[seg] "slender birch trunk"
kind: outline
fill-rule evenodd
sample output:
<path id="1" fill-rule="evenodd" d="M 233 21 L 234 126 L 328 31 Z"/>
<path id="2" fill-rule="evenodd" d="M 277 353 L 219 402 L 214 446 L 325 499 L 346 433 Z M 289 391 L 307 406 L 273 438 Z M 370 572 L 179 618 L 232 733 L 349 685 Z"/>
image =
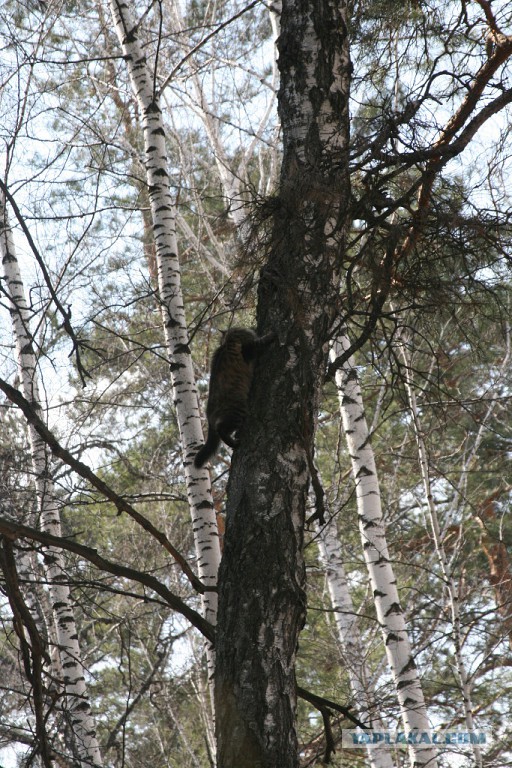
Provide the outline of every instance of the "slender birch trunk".
<path id="1" fill-rule="evenodd" d="M 44 567 L 48 583 L 61 667 L 63 671 L 64 702 L 59 705 L 69 719 L 74 757 L 80 766 L 102 766 L 102 760 L 87 692 L 75 619 L 65 566 L 61 551 L 54 548 L 49 548 L 45 550 Z M 22 392 L 35 408 L 41 412 L 41 403 L 38 390 L 36 358 L 33 348 L 33 337 L 30 330 L 30 314 L 25 295 L 11 230 L 8 223 L 4 200 L 0 200 L 0 247 L 16 345 Z M 51 460 L 49 450 L 34 428 L 29 425 L 29 435 L 33 468 L 38 499 L 41 530 L 61 537 L 60 513 L 52 477 Z"/>
<path id="2" fill-rule="evenodd" d="M 462 647 L 462 638 L 460 594 L 453 571 L 444 548 L 441 527 L 433 492 L 427 450 L 419 412 L 414 384 L 414 375 L 404 339 L 399 347 L 405 369 L 404 382 L 411 414 L 414 434 L 418 450 L 418 459 L 427 507 L 427 513 L 436 552 L 447 593 L 451 616 L 453 646 L 456 665 L 456 672 L 461 690 L 465 721 L 468 731 L 473 731 L 475 727 L 471 694 L 470 677 L 465 665 Z M 470 467 L 475 457 L 487 424 L 496 404 L 491 400 L 481 423 L 471 451 L 462 471 L 457 494 L 457 500 L 462 496 Z M 483 764 L 482 751 L 477 743 L 471 744 L 476 768 L 481 768 Z M 508 344 L 507 352 L 501 366 L 501 374 L 503 377 L 508 366 L 510 347 Z"/>
<path id="3" fill-rule="evenodd" d="M 197 470 L 193 464 L 194 455 L 203 441 L 198 398 L 190 350 L 184 309 L 176 230 L 176 210 L 170 191 L 165 129 L 158 94 L 155 89 L 155 81 L 138 37 L 138 28 L 128 4 L 120 0 L 110 0 L 111 11 L 117 35 L 125 58 L 132 87 L 141 114 L 145 149 L 145 164 L 156 247 L 159 292 L 166 344 L 171 362 L 170 367 L 173 394 L 182 444 L 187 493 L 191 511 L 199 575 L 202 581 L 209 587 L 215 587 L 220 559 L 220 550 L 217 525 L 212 499 L 209 472 L 205 469 Z M 209 590 L 203 597 L 204 618 L 215 625 L 217 610 L 217 593 Z M 210 674 L 213 674 L 213 651 L 210 645 L 208 651 Z"/>
<path id="4" fill-rule="evenodd" d="M 374 456 L 364 410 L 360 387 L 354 361 L 350 357 L 336 375 L 342 419 L 356 484 L 357 509 L 364 556 L 368 570 L 374 598 L 377 616 L 383 635 L 385 649 L 395 686 L 404 728 L 407 732 L 416 731 L 431 732 L 421 683 L 408 636 L 404 614 L 400 604 L 395 575 L 390 561 L 382 512 L 380 492 Z M 421 766 L 437 767 L 436 751 L 432 746 L 424 744 L 409 744 L 410 763 L 415 768 Z M 351 346 L 347 336 L 343 335 L 332 347 L 331 356 L 334 361 Z"/>
<path id="5" fill-rule="evenodd" d="M 318 542 L 321 559 L 324 563 L 329 591 L 339 638 L 342 645 L 353 698 L 356 703 L 358 719 L 370 728 L 384 728 L 378 707 L 373 694 L 363 654 L 363 642 L 359 629 L 359 624 L 351 597 L 344 569 L 342 551 L 334 517 L 319 531 Z M 369 768 L 393 768 L 394 763 L 388 747 L 375 745 L 366 749 Z"/>

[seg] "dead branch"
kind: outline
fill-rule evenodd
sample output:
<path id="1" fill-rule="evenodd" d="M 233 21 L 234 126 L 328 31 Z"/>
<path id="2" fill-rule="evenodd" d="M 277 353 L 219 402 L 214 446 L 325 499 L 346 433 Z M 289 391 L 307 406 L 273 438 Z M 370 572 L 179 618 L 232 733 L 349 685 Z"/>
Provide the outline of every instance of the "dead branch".
<path id="1" fill-rule="evenodd" d="M 161 597 L 174 610 L 180 613 L 210 641 L 214 640 L 214 630 L 211 624 L 202 617 L 198 612 L 191 608 L 187 604 L 153 576 L 129 567 L 115 563 L 101 556 L 97 550 L 78 543 L 72 539 L 55 536 L 4 518 L 0 518 L 0 533 L 9 540 L 14 540 L 21 538 L 36 541 L 48 547 L 53 547 L 75 553 L 98 568 L 111 574 L 137 582 L 150 589 Z"/>
<path id="2" fill-rule="evenodd" d="M 76 458 L 66 449 L 59 442 L 53 433 L 44 423 L 36 412 L 36 407 L 23 396 L 20 391 L 13 387 L 4 380 L 0 378 L 0 388 L 13 403 L 20 408 L 29 424 L 31 424 L 56 457 L 60 459 L 113 503 L 120 513 L 125 512 L 145 530 L 149 533 L 169 552 L 179 565 L 193 587 L 202 594 L 210 588 L 206 587 L 194 573 L 184 558 L 169 541 L 165 534 L 154 526 L 146 517 L 139 512 L 121 496 L 116 493 L 109 485 L 102 480 L 85 464 Z"/>

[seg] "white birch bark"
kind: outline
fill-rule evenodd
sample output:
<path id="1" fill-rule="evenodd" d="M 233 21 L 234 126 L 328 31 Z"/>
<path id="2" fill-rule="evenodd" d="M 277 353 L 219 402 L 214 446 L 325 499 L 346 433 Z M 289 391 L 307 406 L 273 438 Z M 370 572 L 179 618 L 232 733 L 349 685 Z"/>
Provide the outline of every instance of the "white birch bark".
<path id="1" fill-rule="evenodd" d="M 65 698 L 63 708 L 69 720 L 72 734 L 74 756 L 80 766 L 102 766 L 102 760 L 87 692 L 70 591 L 68 586 L 62 553 L 54 548 L 46 548 L 44 563 L 52 609 L 61 667 Z M 11 230 L 8 223 L 4 200 L 0 200 L 0 248 L 16 346 L 21 387 L 24 397 L 40 412 L 41 404 L 38 390 L 36 358 L 33 348 L 33 339 L 30 329 L 30 314 L 25 295 Z M 60 514 L 53 483 L 49 450 L 34 428 L 29 425 L 29 435 L 33 468 L 38 499 L 41 529 L 55 536 L 61 536 Z"/>
<path id="2" fill-rule="evenodd" d="M 432 486 L 427 449 L 415 392 L 414 375 L 404 338 L 399 347 L 405 369 L 404 382 L 411 414 L 414 433 L 418 451 L 418 459 L 427 507 L 427 515 L 442 576 L 447 592 L 450 609 L 452 629 L 452 640 L 456 665 L 456 671 L 461 691 L 466 726 L 469 732 L 475 730 L 471 692 L 470 678 L 464 660 L 462 645 L 462 632 L 460 614 L 461 607 L 459 591 L 454 574 L 444 547 L 441 527 Z M 491 399 L 481 423 L 472 448 L 464 465 L 456 496 L 455 503 L 458 507 L 458 500 L 462 496 L 469 469 L 474 459 L 484 433 L 485 428 L 497 402 Z M 479 745 L 475 743 L 472 748 L 476 768 L 482 768 L 483 758 Z M 501 377 L 505 374 L 508 367 L 510 352 L 509 343 L 501 367 Z"/>
<path id="3" fill-rule="evenodd" d="M 343 563 L 342 551 L 334 517 L 319 532 L 318 542 L 321 559 L 324 563 L 328 587 L 338 634 L 342 647 L 351 689 L 357 709 L 358 719 L 370 728 L 385 728 L 373 695 L 362 650 L 363 644 L 356 612 L 352 601 Z M 375 745 L 366 749 L 369 768 L 393 768 L 394 764 L 389 748 L 384 745 Z"/>
<path id="4" fill-rule="evenodd" d="M 191 512 L 199 576 L 207 587 L 215 587 L 220 559 L 220 545 L 208 470 L 194 468 L 193 458 L 203 439 L 197 391 L 189 346 L 181 283 L 181 277 L 176 230 L 176 210 L 170 191 L 165 129 L 158 95 L 154 89 L 155 82 L 138 37 L 138 29 L 128 4 L 120 0 L 109 0 L 115 28 L 127 65 L 132 88 L 140 110 L 144 136 L 146 173 L 154 231 L 158 272 L 158 285 L 166 344 L 171 362 L 170 367 L 173 393 L 182 444 L 187 493 Z M 210 590 L 203 595 L 204 617 L 215 625 L 217 613 L 217 593 Z M 213 649 L 208 645 L 209 672 L 213 674 Z"/>
<path id="5" fill-rule="evenodd" d="M 44 575 L 44 569 L 38 561 L 35 553 L 28 551 L 21 551 L 17 560 L 20 585 L 23 583 L 26 602 L 41 635 L 48 644 L 48 652 L 50 659 L 51 674 L 56 681 L 63 679 L 62 657 L 59 651 L 60 645 L 52 609 L 52 595 L 48 593 L 44 586 L 46 579 Z M 33 524 L 34 520 L 28 520 L 24 523 L 28 525 Z"/>
<path id="6" fill-rule="evenodd" d="M 358 516 L 364 556 L 368 570 L 378 619 L 384 639 L 384 644 L 398 699 L 403 726 L 406 732 L 420 731 L 430 733 L 430 726 L 420 679 L 413 656 L 403 612 L 400 603 L 395 576 L 389 557 L 376 465 L 367 424 L 357 372 L 353 359 L 349 358 L 336 374 L 342 420 L 355 479 Z M 436 750 L 430 745 L 411 743 L 409 747 L 410 762 L 413 767 L 426 766 L 437 768 Z M 332 345 L 330 358 L 334 360 L 350 347 L 350 342 L 345 334 Z"/>

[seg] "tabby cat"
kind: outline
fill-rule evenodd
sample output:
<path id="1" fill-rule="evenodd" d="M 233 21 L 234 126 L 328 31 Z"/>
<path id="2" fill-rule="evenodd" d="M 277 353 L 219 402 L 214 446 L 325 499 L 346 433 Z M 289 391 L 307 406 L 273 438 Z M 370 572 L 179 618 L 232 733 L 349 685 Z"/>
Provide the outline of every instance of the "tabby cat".
<path id="1" fill-rule="evenodd" d="M 210 385 L 207 406 L 208 435 L 206 442 L 195 456 L 194 463 L 197 468 L 201 467 L 216 453 L 221 440 L 230 447 L 235 447 L 239 444 L 238 433 L 247 413 L 249 391 L 253 376 L 255 362 L 258 351 L 274 338 L 273 332 L 259 338 L 253 330 L 235 327 L 225 332 L 222 343 L 214 353 L 211 364 Z"/>

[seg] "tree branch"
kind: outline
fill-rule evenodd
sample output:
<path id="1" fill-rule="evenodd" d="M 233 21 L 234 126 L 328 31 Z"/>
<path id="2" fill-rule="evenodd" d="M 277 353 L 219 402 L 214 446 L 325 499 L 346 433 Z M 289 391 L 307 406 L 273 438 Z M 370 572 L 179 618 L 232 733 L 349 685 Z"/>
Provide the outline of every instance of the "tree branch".
<path id="1" fill-rule="evenodd" d="M 105 754 L 114 745 L 118 733 L 125 724 L 128 718 L 150 687 L 157 672 L 166 658 L 166 652 L 158 652 L 156 661 L 153 665 L 146 679 L 137 694 L 126 708 L 125 712 L 121 716 L 115 724 L 110 732 L 108 739 L 105 746 Z"/>
<path id="2" fill-rule="evenodd" d="M 418 197 L 417 209 L 413 215 L 411 225 L 403 243 L 397 247 L 395 263 L 400 260 L 412 250 L 418 241 L 430 206 L 433 185 L 440 171 L 450 159 L 461 153 L 481 125 L 511 100 L 511 94 L 508 90 L 488 105 L 468 124 L 458 140 L 452 141 L 457 133 L 461 130 L 476 107 L 484 89 L 498 69 L 512 55 L 512 37 L 500 35 L 497 40 L 496 48 L 489 58 L 480 68 L 468 88 L 468 92 L 459 107 L 447 122 L 438 139 L 430 148 L 432 155 L 426 164 Z"/>
<path id="3" fill-rule="evenodd" d="M 178 72 L 186 62 L 190 58 L 199 50 L 211 39 L 223 29 L 243 15 L 254 7 L 259 4 L 260 0 L 255 0 L 225 21 L 218 25 L 218 26 L 191 49 L 172 70 L 165 80 L 159 91 L 158 95 L 162 94 L 165 89 L 170 83 Z"/>
<path id="4" fill-rule="evenodd" d="M 297 686 L 297 695 L 314 706 L 323 714 L 326 712 L 330 715 L 329 710 L 333 710 L 340 713 L 358 727 L 364 729 L 368 728 L 351 713 L 350 708 L 345 707 L 325 698 L 312 693 L 304 688 Z"/>
<path id="5" fill-rule="evenodd" d="M 54 288 L 49 274 L 43 259 L 40 254 L 37 248 L 22 214 L 14 198 L 8 189 L 5 183 L 0 178 L 0 189 L 10 204 L 39 266 L 46 284 L 50 293 L 52 300 L 63 319 L 62 326 L 74 344 L 70 356 L 75 352 L 77 368 L 83 386 L 85 387 L 87 377 L 90 378 L 90 374 L 87 372 L 82 364 L 80 354 L 80 346 L 82 342 L 78 339 L 70 321 L 71 315 L 71 309 L 66 310 L 60 301 Z"/>
<path id="6" fill-rule="evenodd" d="M 44 704 L 44 687 L 42 678 L 43 670 L 43 660 L 47 655 L 45 646 L 29 609 L 26 604 L 21 592 L 13 549 L 12 539 L 6 536 L 2 536 L 0 552 L 0 566 L 4 576 L 6 592 L 13 615 L 13 625 L 19 640 L 26 676 L 32 687 L 32 694 L 36 726 L 36 743 L 32 742 L 32 754 L 39 754 L 43 765 L 47 768 L 52 768 L 52 763 L 45 725 Z"/>
<path id="7" fill-rule="evenodd" d="M 5 538 L 13 540 L 20 538 L 36 541 L 48 547 L 53 547 L 72 552 L 91 563 L 99 569 L 120 577 L 137 582 L 150 589 L 161 597 L 173 609 L 185 617 L 209 640 L 213 642 L 214 636 L 214 627 L 197 612 L 191 608 L 187 604 L 153 576 L 129 567 L 115 563 L 101 556 L 97 550 L 78 543 L 68 538 L 58 537 L 18 523 L 0 517 L 0 532 Z"/>
<path id="8" fill-rule="evenodd" d="M 121 496 L 116 493 L 109 485 L 102 480 L 85 464 L 77 459 L 66 449 L 59 442 L 55 436 L 38 415 L 34 406 L 15 388 L 0 378 L 0 388 L 12 402 L 20 408 L 28 422 L 32 425 L 42 439 L 48 446 L 54 455 L 60 459 L 101 493 L 114 504 L 120 513 L 125 512 L 158 541 L 172 556 L 180 566 L 194 588 L 203 595 L 207 591 L 214 591 L 215 587 L 206 587 L 194 573 L 185 559 L 170 542 L 164 533 L 158 529 Z"/>

